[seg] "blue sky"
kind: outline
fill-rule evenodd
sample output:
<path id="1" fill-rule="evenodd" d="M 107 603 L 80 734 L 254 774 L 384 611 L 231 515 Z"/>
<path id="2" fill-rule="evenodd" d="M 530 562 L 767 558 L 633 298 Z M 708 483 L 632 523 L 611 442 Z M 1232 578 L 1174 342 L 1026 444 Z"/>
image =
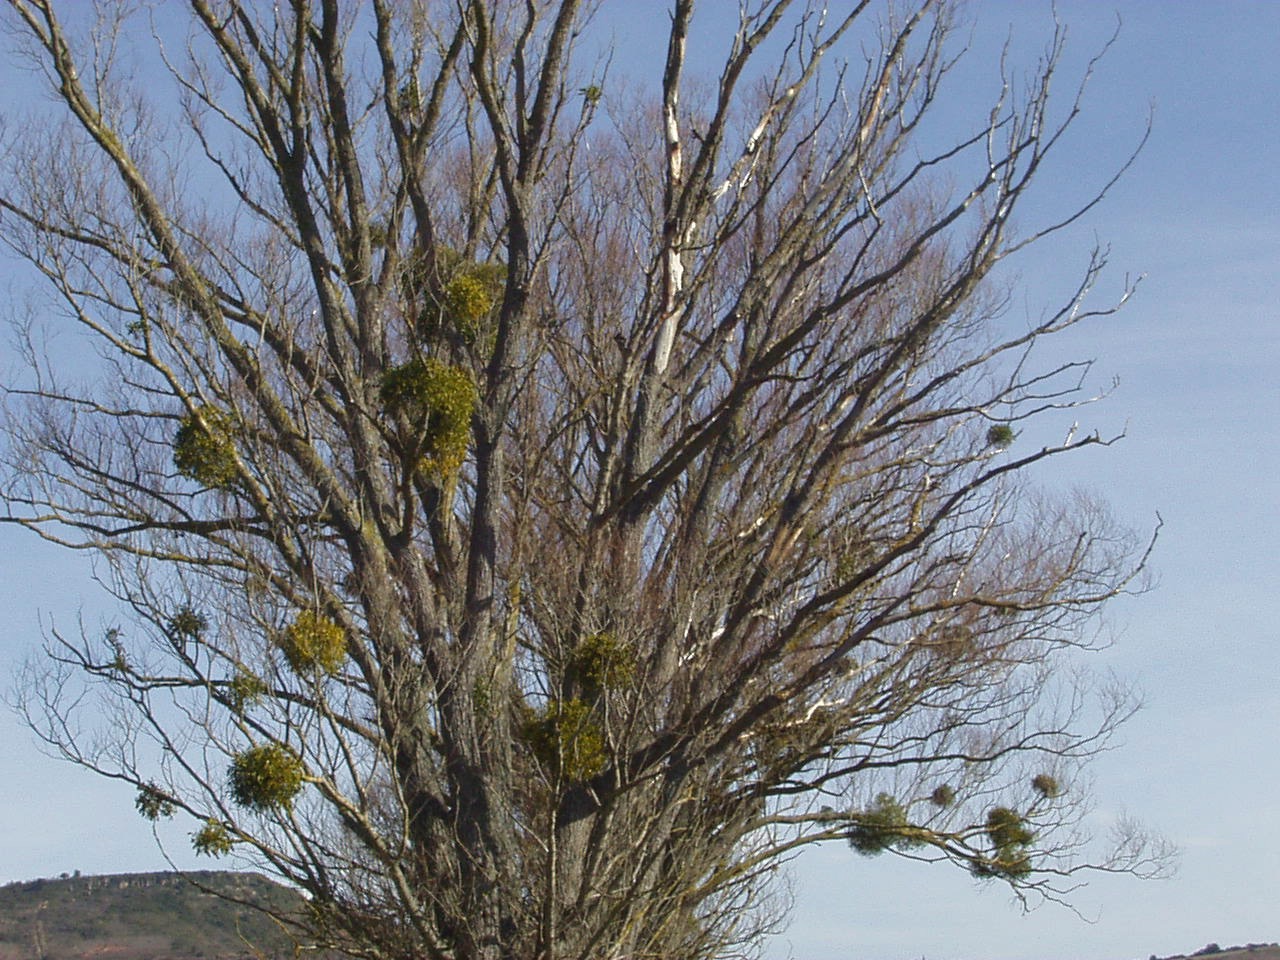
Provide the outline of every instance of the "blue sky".
<path id="1" fill-rule="evenodd" d="M 1120 960 L 1194 950 L 1205 944 L 1280 939 L 1280 823 L 1274 815 L 1280 783 L 1276 745 L 1280 630 L 1275 617 L 1280 488 L 1280 198 L 1278 113 L 1280 109 L 1280 3 L 1209 0 L 1058 0 L 1058 17 L 1069 26 L 1068 79 L 1123 20 L 1118 43 L 1098 68 L 1072 141 L 1042 184 L 1044 210 L 1063 209 L 1104 178 L 1137 138 L 1154 107 L 1153 137 L 1133 169 L 1101 207 L 1023 259 L 1016 303 L 1033 316 L 1054 303 L 1071 285 L 1095 241 L 1111 245 L 1110 290 L 1127 274 L 1146 274 L 1137 296 L 1119 316 L 1076 331 L 1058 345 L 1065 355 L 1095 358 L 1098 383 L 1120 378 L 1113 396 L 1081 417 L 1083 427 L 1127 434 L 1122 442 L 1060 465 L 1043 482 L 1102 490 L 1120 516 L 1143 530 L 1164 517 L 1152 593 L 1115 605 L 1107 625 L 1117 641 L 1098 661 L 1140 685 L 1147 706 L 1125 729 L 1120 747 L 1096 763 L 1097 827 L 1130 810 L 1183 849 L 1177 877 L 1155 883 L 1103 877 L 1075 895 L 1078 914 L 1049 905 L 1024 917 L 999 885 L 980 886 L 962 872 L 881 858 L 862 860 L 840 846 L 813 851 L 795 867 L 797 904 L 791 929 L 768 947 L 770 959 L 873 960 Z M 94 873 L 167 868 L 144 822 L 133 813 L 131 791 L 41 756 L 16 718 L 0 716 L 0 882 L 77 870 Z M 0 526 L 0 659 L 7 676 L 37 641 L 41 616 L 65 624 L 102 614 L 86 564 Z M 1015 63 L 1035 57 L 1052 25 L 1049 3 L 973 0 L 973 53 L 952 108 L 979 107 L 989 91 L 996 50 L 1011 30 Z M 618 22 L 631 72 L 642 72 L 665 4 L 637 2 Z M 733 0 L 708 0 L 709 21 L 737 9 Z M 180 826 L 171 837 L 181 865 L 192 865 Z"/>
<path id="2" fill-rule="evenodd" d="M 1160 514 L 1165 521 L 1155 558 L 1156 590 L 1113 608 L 1109 620 L 1117 640 L 1104 662 L 1144 690 L 1145 709 L 1125 729 L 1120 747 L 1095 764 L 1098 824 L 1126 809 L 1177 842 L 1182 852 L 1176 877 L 1146 884 L 1123 878 L 1097 879 L 1073 898 L 1085 920 L 1050 905 L 1023 917 L 998 887 L 981 888 L 964 876 L 912 864 L 851 861 L 841 850 L 822 850 L 801 865 L 798 907 L 787 945 L 801 958 L 1116 958 L 1188 952 L 1206 944 L 1280 939 L 1274 892 L 1280 888 L 1280 829 L 1274 816 L 1278 789 L 1276 680 L 1280 670 L 1280 630 L 1275 617 L 1280 476 L 1280 305 L 1280 182 L 1276 167 L 1280 82 L 1273 53 L 1280 36 L 1280 3 L 1166 2 L 1059 2 L 1075 63 L 1123 20 L 1119 41 L 1097 70 L 1073 145 L 1045 199 L 1048 204 L 1102 173 L 1154 108 L 1153 136 L 1132 171 L 1086 222 L 1051 240 L 1024 263 L 1021 298 L 1033 312 L 1052 298 L 1096 239 L 1111 245 L 1112 275 L 1146 274 L 1138 294 L 1116 318 L 1073 331 L 1063 353 L 1096 359 L 1097 378 L 1119 377 L 1119 389 L 1081 422 L 1126 431 L 1122 442 L 1067 465 L 1057 464 L 1051 482 L 1102 490 L 1118 514 L 1141 528 Z M 975 2 L 975 47 L 984 47 L 1012 26 L 1016 50 L 1034 50 L 1048 20 L 1047 4 Z"/>

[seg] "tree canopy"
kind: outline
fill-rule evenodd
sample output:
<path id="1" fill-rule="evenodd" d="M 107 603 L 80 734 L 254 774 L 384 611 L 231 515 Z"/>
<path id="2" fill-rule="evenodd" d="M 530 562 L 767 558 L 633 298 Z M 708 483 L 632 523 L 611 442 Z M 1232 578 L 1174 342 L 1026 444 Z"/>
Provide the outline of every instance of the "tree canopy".
<path id="1" fill-rule="evenodd" d="M 1020 442 L 1046 415 L 1087 402 L 1086 362 L 1039 362 L 1041 340 L 1117 308 L 1088 298 L 1106 257 L 1099 248 L 1066 301 L 1029 321 L 1013 314 L 1001 263 L 1086 213 L 1122 171 L 1108 171 L 1070 214 L 1042 225 L 1014 219 L 1079 110 L 1081 88 L 1052 100 L 1061 32 L 1029 75 L 1003 77 L 991 105 L 946 144 L 931 125 L 958 57 L 952 5 L 746 3 L 717 64 L 688 63 L 694 2 L 669 4 L 665 60 L 629 78 L 598 39 L 609 8 L 569 0 L 264 4 L 198 0 L 145 12 L 8 0 L 10 41 L 51 90 L 57 120 L 8 121 L 0 182 L 0 240 L 39 277 L 50 300 L 17 322 L 28 370 L 5 385 L 3 519 L 98 557 L 121 619 L 101 632 L 53 633 L 22 694 L 32 727 L 67 758 L 134 785 L 143 817 L 189 817 L 196 851 L 265 868 L 310 895 L 305 935 L 367 958 L 714 957 L 750 948 L 780 917 L 775 871 L 804 846 L 824 841 L 957 865 L 1027 896 L 1061 897 L 1083 868 L 1144 872 L 1159 861 L 1137 831 L 1098 855 L 1083 847 L 1079 769 L 1133 708 L 1123 691 L 1089 688 L 1074 671 L 1100 604 L 1140 585 L 1146 548 L 1087 497 L 1041 494 L 1026 478 L 1033 467 L 1113 438 L 1075 430 L 1048 446 Z M 41 330 L 73 325 L 96 346 L 92 363 L 43 350 Z"/>

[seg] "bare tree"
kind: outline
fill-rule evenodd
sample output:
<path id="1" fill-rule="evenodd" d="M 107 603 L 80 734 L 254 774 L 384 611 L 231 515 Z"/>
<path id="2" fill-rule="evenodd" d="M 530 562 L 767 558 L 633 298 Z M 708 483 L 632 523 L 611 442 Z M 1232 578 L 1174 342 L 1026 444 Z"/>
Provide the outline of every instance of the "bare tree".
<path id="1" fill-rule="evenodd" d="M 123 618 L 104 633 L 56 634 L 24 687 L 26 716 L 45 741 L 73 761 L 134 785 L 144 817 L 190 816 L 196 851 L 264 867 L 310 894 L 307 935 L 369 958 L 712 957 L 750 949 L 780 914 L 772 877 L 797 850 L 823 840 L 956 864 L 1031 896 L 1061 897 L 1085 867 L 1143 872 L 1157 861 L 1135 833 L 1101 858 L 1083 852 L 1076 772 L 1132 709 L 1124 694 L 1093 695 L 1070 674 L 1099 604 L 1139 584 L 1144 551 L 1094 503 L 1038 495 L 1023 478 L 1031 466 L 1109 440 L 1074 432 L 1058 445 L 1018 450 L 1025 424 L 1084 400 L 1085 363 L 1036 366 L 1040 340 L 1111 309 L 1085 303 L 1105 256 L 1098 250 L 1070 301 L 1029 325 L 1009 318 L 996 265 L 1088 211 L 1113 180 L 1062 221 L 1012 232 L 1013 216 L 1080 105 L 1050 106 L 1060 35 L 1028 82 L 1011 80 L 966 136 L 941 146 L 921 135 L 955 59 L 948 5 L 923 1 L 913 10 L 747 3 L 721 64 L 686 78 L 693 0 L 673 0 L 666 59 L 652 97 L 614 80 L 590 30 L 592 6 L 571 0 L 258 4 L 189 0 L 189 31 L 122 13 L 61 21 L 49 0 L 8 0 L 15 54 L 46 79 L 63 120 L 9 125 L 0 192 L 0 236 L 54 295 L 49 324 L 76 324 L 96 346 L 100 368 L 79 378 L 40 346 L 42 324 L 19 322 L 29 372 L 6 386 L 4 520 L 100 558 Z"/>

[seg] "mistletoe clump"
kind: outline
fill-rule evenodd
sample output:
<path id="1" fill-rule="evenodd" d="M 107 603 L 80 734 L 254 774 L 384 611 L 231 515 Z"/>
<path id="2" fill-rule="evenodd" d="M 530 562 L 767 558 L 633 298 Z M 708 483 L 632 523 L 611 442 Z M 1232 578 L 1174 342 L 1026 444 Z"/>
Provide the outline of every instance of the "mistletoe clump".
<path id="1" fill-rule="evenodd" d="M 1031 872 L 1031 864 L 1028 848 L 1034 840 L 1034 834 L 1027 825 L 1025 818 L 1016 811 L 1007 807 L 996 807 L 989 811 L 986 822 L 986 833 L 993 849 L 992 856 L 977 863 L 973 872 L 980 877 L 999 877 L 1014 879 L 1025 876 Z"/>
<path id="2" fill-rule="evenodd" d="M 199 831 L 192 835 L 192 842 L 193 848 L 197 854 L 214 857 L 220 857 L 228 854 L 232 851 L 235 842 L 226 825 L 220 821 L 213 819 L 208 819 Z"/>
<path id="3" fill-rule="evenodd" d="M 905 808 L 890 794 L 880 793 L 868 809 L 855 815 L 847 836 L 850 845 L 862 855 L 873 856 L 892 848 L 903 849 L 920 845 L 918 831 L 909 824 Z"/>
<path id="4" fill-rule="evenodd" d="M 151 821 L 156 821 L 162 818 L 169 819 L 175 814 L 175 801 L 153 783 L 140 786 L 135 799 L 135 807 L 144 818 Z"/>
<path id="5" fill-rule="evenodd" d="M 180 474 L 213 489 L 224 489 L 233 486 L 239 475 L 239 471 L 233 437 L 233 423 L 229 414 L 207 404 L 181 419 L 174 441 L 173 463 Z"/>
<path id="6" fill-rule="evenodd" d="M 184 606 L 177 611 L 168 623 L 168 632 L 175 638 L 194 640 L 198 640 L 203 632 L 207 629 L 208 622 L 205 616 L 189 606 Z"/>
<path id="7" fill-rule="evenodd" d="M 611 632 L 600 632 L 587 637 L 574 652 L 569 661 L 566 679 L 578 685 L 590 698 L 599 698 L 605 691 L 629 688 L 635 680 L 636 660 L 632 648 Z"/>
<path id="8" fill-rule="evenodd" d="M 422 250 L 409 255 L 402 285 L 406 299 L 421 304 L 417 317 L 418 333 L 429 340 L 447 331 L 470 347 L 483 339 L 495 306 L 504 298 L 506 283 L 506 269 L 502 264 L 472 261 L 453 249 L 437 245 L 429 258 Z"/>
<path id="9" fill-rule="evenodd" d="M 1062 792 L 1061 786 L 1055 777 L 1047 773 L 1042 773 L 1035 776 L 1031 782 L 1032 788 L 1042 797 L 1049 799 L 1057 798 Z"/>
<path id="10" fill-rule="evenodd" d="M 272 743 L 242 751 L 234 757 L 229 774 L 229 783 L 234 800 L 242 806 L 261 811 L 291 808 L 294 799 L 301 789 L 304 777 L 304 768 L 301 760 L 295 752 L 287 746 Z"/>
<path id="11" fill-rule="evenodd" d="M 484 322 L 493 309 L 497 297 L 501 295 L 501 283 L 496 284 L 484 274 L 490 270 L 489 265 L 484 265 L 473 272 L 461 274 L 449 282 L 444 289 L 444 319 L 459 335 L 466 344 L 473 344 L 479 339 L 484 329 Z"/>
<path id="12" fill-rule="evenodd" d="M 935 788 L 930 795 L 930 802 L 936 806 L 942 808 L 950 807 L 955 801 L 956 797 L 955 790 L 948 784 L 942 784 Z"/>
<path id="13" fill-rule="evenodd" d="M 415 427 L 417 452 L 421 455 L 420 466 L 447 479 L 455 476 L 463 463 L 471 437 L 471 418 L 479 399 L 474 379 L 467 370 L 427 357 L 389 370 L 383 376 L 380 397 L 388 413 L 403 415 Z"/>
<path id="14" fill-rule="evenodd" d="M 446 280 L 443 285 L 441 301 L 438 306 L 439 317 L 469 346 L 481 340 L 494 307 L 504 298 L 506 282 L 506 268 L 498 263 L 484 263 L 467 260 L 460 254 L 447 248 L 437 248 L 437 265 Z M 424 323 L 424 332 L 431 332 L 432 323 Z"/>
<path id="15" fill-rule="evenodd" d="M 966 659 L 977 651 L 973 630 L 963 625 L 957 624 L 949 624 L 938 630 L 932 642 L 931 647 L 935 654 L 945 659 L 955 661 Z"/>
<path id="16" fill-rule="evenodd" d="M 577 698 L 561 701 L 552 701 L 540 710 L 529 712 L 521 731 L 525 742 L 544 769 L 561 779 L 572 782 L 578 782 L 592 778 L 604 768 L 607 758 L 603 734 L 593 717 L 590 705 Z"/>
<path id="17" fill-rule="evenodd" d="M 1009 424 L 996 424 L 989 428 L 987 434 L 987 441 L 988 445 L 998 450 L 1004 450 L 1011 446 L 1015 438 L 1015 432 Z"/>
<path id="18" fill-rule="evenodd" d="M 346 658 L 346 634 L 342 627 L 326 617 L 305 609 L 279 637 L 278 645 L 294 672 L 300 675 L 320 671 L 332 676 L 339 672 Z"/>
<path id="19" fill-rule="evenodd" d="M 268 688 L 265 682 L 259 676 L 244 670 L 238 670 L 235 675 L 227 683 L 227 697 L 234 712 L 242 715 L 246 709 L 260 701 L 267 692 Z"/>

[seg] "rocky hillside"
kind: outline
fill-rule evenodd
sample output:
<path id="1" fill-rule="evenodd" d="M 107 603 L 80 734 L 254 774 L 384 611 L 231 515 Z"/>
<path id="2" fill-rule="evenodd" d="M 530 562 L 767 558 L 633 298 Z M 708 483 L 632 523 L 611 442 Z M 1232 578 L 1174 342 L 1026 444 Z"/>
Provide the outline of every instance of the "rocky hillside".
<path id="1" fill-rule="evenodd" d="M 1153 954 L 1148 960 L 1195 960 L 1200 957 L 1209 960 L 1280 960 L 1280 944 L 1273 943 L 1253 943 L 1237 946 L 1221 947 L 1216 943 L 1211 943 L 1201 949 L 1189 954 L 1179 954 L 1166 957 L 1158 957 Z"/>
<path id="2" fill-rule="evenodd" d="M 296 943 L 265 915 L 242 904 L 259 903 L 285 914 L 303 907 L 300 895 L 257 874 L 206 871 L 187 874 L 161 873 L 44 879 L 0 885 L 0 960 L 294 960 Z M 1264 943 L 1220 947 L 1215 943 L 1193 952 L 1165 957 L 1150 956 L 1149 960 L 1280 960 L 1280 944 Z M 307 954 L 317 959 L 334 960 L 334 954 Z"/>
<path id="3" fill-rule="evenodd" d="M 264 914 L 225 898 L 268 905 L 286 912 L 301 907 L 299 895 L 258 875 L 210 871 L 181 875 L 172 873 L 77 877 L 11 883 L 0 888 L 0 960 L 212 960 L 239 958 L 293 958 L 295 943 Z"/>

